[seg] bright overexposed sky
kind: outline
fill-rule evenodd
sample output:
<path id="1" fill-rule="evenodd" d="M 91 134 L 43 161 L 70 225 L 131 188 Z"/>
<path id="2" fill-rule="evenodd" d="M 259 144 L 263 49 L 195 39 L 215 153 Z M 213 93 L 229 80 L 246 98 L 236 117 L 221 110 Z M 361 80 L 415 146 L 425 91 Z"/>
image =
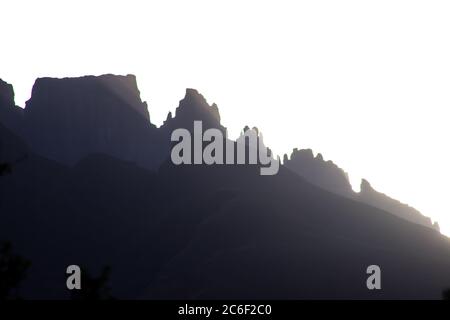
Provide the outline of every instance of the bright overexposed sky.
<path id="1" fill-rule="evenodd" d="M 450 149 L 448 141 L 450 134 L 450 1 L 380 0 L 375 1 L 297 0 L 251 1 L 247 0 L 161 1 L 137 0 L 117 1 L 3 0 L 0 6 L 0 78 L 14 85 L 17 104 L 23 107 L 30 94 L 35 78 L 45 76 L 59 77 L 109 73 L 136 75 L 142 98 L 148 102 L 152 122 L 160 126 L 168 112 L 175 110 L 187 87 L 197 88 L 211 103 L 218 103 L 224 125 L 229 128 L 233 139 L 245 125 L 260 127 L 268 145 L 280 155 L 295 147 L 312 148 L 348 171 L 355 186 L 363 176 L 377 189 L 413 206 L 440 223 L 443 232 L 450 236 Z"/>

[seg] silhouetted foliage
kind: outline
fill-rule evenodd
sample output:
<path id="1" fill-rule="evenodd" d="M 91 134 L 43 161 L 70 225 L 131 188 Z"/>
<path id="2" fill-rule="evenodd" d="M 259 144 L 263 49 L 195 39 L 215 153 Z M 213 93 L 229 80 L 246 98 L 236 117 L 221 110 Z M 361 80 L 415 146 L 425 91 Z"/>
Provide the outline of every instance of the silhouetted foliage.
<path id="1" fill-rule="evenodd" d="M 93 277 L 87 272 L 85 268 L 82 268 L 81 279 L 81 290 L 72 290 L 71 295 L 71 300 L 115 300 L 110 293 L 110 289 L 108 283 L 110 277 L 111 269 L 109 266 L 103 268 L 99 277 Z"/>
<path id="2" fill-rule="evenodd" d="M 0 300 L 13 299 L 19 299 L 18 290 L 19 286 L 21 282 L 26 276 L 26 272 L 30 266 L 31 262 L 17 255 L 12 252 L 12 246 L 10 242 L 5 242 L 0 245 Z"/>
<path id="3" fill-rule="evenodd" d="M 442 296 L 444 300 L 450 300 L 450 289 L 447 289 L 443 291 Z"/>
<path id="4" fill-rule="evenodd" d="M 13 167 L 14 166 L 22 162 L 28 158 L 28 156 L 29 155 L 25 154 L 23 155 L 12 163 L 6 162 L 0 162 L 0 176 L 12 173 Z"/>
<path id="5" fill-rule="evenodd" d="M 0 176 L 10 173 L 11 173 L 12 169 L 11 165 L 8 163 L 0 163 Z"/>

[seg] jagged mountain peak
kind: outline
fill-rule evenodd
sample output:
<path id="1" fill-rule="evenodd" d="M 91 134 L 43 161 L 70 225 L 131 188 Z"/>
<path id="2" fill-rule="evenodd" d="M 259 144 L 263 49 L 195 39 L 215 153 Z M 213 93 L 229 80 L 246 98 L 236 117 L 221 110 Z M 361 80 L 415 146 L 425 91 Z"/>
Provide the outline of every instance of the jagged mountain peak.
<path id="1" fill-rule="evenodd" d="M 311 160 L 314 159 L 314 155 L 312 149 L 302 149 L 294 148 L 291 153 L 290 156 L 287 153 L 285 159 L 286 157 L 287 161 L 291 160 L 302 159 L 307 159 Z"/>
<path id="2" fill-rule="evenodd" d="M 325 161 L 321 153 L 318 153 L 316 157 L 311 149 L 302 149 L 294 148 L 289 159 L 287 155 L 284 158 L 284 166 L 302 176 L 310 182 L 326 190 L 342 195 L 348 196 L 352 194 L 352 190 L 347 173 L 331 161 Z"/>
<path id="3" fill-rule="evenodd" d="M 150 147 L 159 144 L 159 135 L 155 126 L 151 124 L 146 103 L 141 100 L 135 76 L 131 75 L 122 76 L 118 75 L 107 74 L 98 76 L 87 76 L 71 78 L 38 78 L 33 87 L 31 99 L 25 104 L 24 117 L 28 140 L 31 146 L 37 153 L 42 154 L 49 158 L 63 163 L 72 165 L 91 153 L 104 153 L 123 160 L 135 162 L 145 167 L 155 167 L 155 156 Z"/>
<path id="4" fill-rule="evenodd" d="M 294 148 L 290 158 L 285 154 L 283 164 L 289 169 L 301 176 L 311 183 L 333 193 L 363 202 L 396 215 L 406 220 L 438 230 L 440 226 L 432 223 L 430 218 L 423 215 L 416 209 L 375 190 L 371 185 L 368 180 L 362 178 L 359 193 L 355 193 L 351 186 L 348 175 L 345 171 L 331 161 L 325 161 L 322 154 L 318 153 L 316 157 L 311 149 L 300 149 Z"/>
<path id="5" fill-rule="evenodd" d="M 20 136 L 23 136 L 23 126 L 22 121 L 23 109 L 15 105 L 15 99 L 14 89 L 12 85 L 0 79 L 0 119 L 5 127 L 11 130 Z"/>
<path id="6" fill-rule="evenodd" d="M 320 153 L 318 153 L 316 157 L 316 159 L 320 161 L 324 161 L 323 155 Z"/>
<path id="7" fill-rule="evenodd" d="M 370 183 L 365 179 L 361 179 L 360 188 L 360 193 L 364 193 L 369 192 L 375 191 L 374 190 Z"/>
<path id="8" fill-rule="evenodd" d="M 196 89 L 188 88 L 173 117 L 170 111 L 160 131 L 150 123 L 146 102 L 142 102 L 135 75 L 117 75 L 107 74 L 99 76 L 89 76 L 59 79 L 46 77 L 37 79 L 33 88 L 32 97 L 27 103 L 25 110 L 14 106 L 14 91 L 12 85 L 0 80 L 0 118 L 6 127 L 26 141 L 35 152 L 48 158 L 67 164 L 74 164 L 89 154 L 102 153 L 127 161 L 134 162 L 143 167 L 153 170 L 158 167 L 168 152 L 171 131 L 178 128 L 192 129 L 194 120 L 202 120 L 204 129 L 217 128 L 226 135 L 226 128 L 221 125 L 219 109 L 215 103 L 210 105 L 202 94 Z M 309 182 L 334 193 L 370 204 L 411 221 L 431 227 L 431 220 L 423 216 L 416 210 L 374 190 L 366 179 L 361 181 L 361 193 L 353 193 L 347 173 L 330 160 L 325 161 L 321 153 L 314 156 L 313 150 L 294 148 L 289 159 L 285 154 L 284 166 L 304 177 Z M 259 130 L 254 127 L 258 137 L 261 137 Z M 251 129 L 246 125 L 244 132 Z"/>
<path id="9" fill-rule="evenodd" d="M 437 223 L 433 223 L 429 217 L 425 216 L 418 210 L 408 205 L 390 197 L 387 195 L 374 189 L 370 183 L 366 179 L 362 179 L 360 186 L 360 192 L 356 194 L 356 199 L 384 210 L 392 213 L 400 217 L 409 221 L 429 227 L 439 231 L 439 226 Z"/>
<path id="10" fill-rule="evenodd" d="M 217 123 L 220 123 L 220 116 L 218 108 L 216 104 L 209 105 L 204 96 L 198 92 L 198 90 L 187 87 L 185 96 L 180 102 L 179 106 L 176 110 L 176 116 L 185 116 L 187 115 L 193 117 L 199 116 L 203 113 L 211 117 L 217 121 Z"/>
<path id="11" fill-rule="evenodd" d="M 14 105 L 14 90 L 12 85 L 0 79 L 0 105 L 6 104 L 10 104 Z"/>
<path id="12" fill-rule="evenodd" d="M 88 108 L 92 107 L 101 108 L 101 112 L 107 113 L 111 107 L 119 105 L 124 108 L 127 107 L 141 115 L 148 121 L 150 121 L 147 104 L 141 100 L 136 78 L 135 76 L 130 74 L 125 76 L 108 74 L 97 76 L 88 75 L 90 76 L 58 78 L 43 77 L 36 80 L 33 86 L 31 99 L 26 104 L 26 108 L 27 112 L 34 108 L 38 105 L 42 108 L 52 108 L 56 113 L 58 108 L 79 108 L 83 107 Z M 55 100 L 66 100 L 68 99 L 72 100 L 70 104 L 65 104 L 55 103 Z M 73 110 L 64 110 L 64 112 L 70 112 Z"/>
<path id="13" fill-rule="evenodd" d="M 78 161 L 72 169 L 32 155 L 0 183 L 0 198 L 7 223 L 0 224 L 0 233 L 20 244 L 40 272 L 33 272 L 25 290 L 35 298 L 66 297 L 67 292 L 60 283 L 59 268 L 66 264 L 68 255 L 60 255 L 60 247 L 70 247 L 70 256 L 78 257 L 80 265 L 100 266 L 105 260 L 115 270 L 114 289 L 123 297 L 180 298 L 189 297 L 212 298 L 233 296 L 240 298 L 373 298 L 356 270 L 364 270 L 369 263 L 378 263 L 386 270 L 392 270 L 391 283 L 380 298 L 426 298 L 438 296 L 443 284 L 450 283 L 448 241 L 433 231 L 396 218 L 390 213 L 429 227 L 431 222 L 414 210 L 375 191 L 364 179 L 361 194 L 352 193 L 345 171 L 310 149 L 293 151 L 290 160 L 286 154 L 284 165 L 292 170 L 283 169 L 276 175 L 261 179 L 250 166 L 176 166 L 170 161 L 167 131 L 152 128 L 149 121 L 125 106 L 114 90 L 106 90 L 103 81 L 91 80 L 102 89 L 84 90 L 88 78 L 60 94 L 57 81 L 41 79 L 30 102 L 25 119 L 28 140 L 41 155 L 63 161 Z M 190 126 L 193 120 L 204 120 L 204 127 L 221 125 L 217 105 L 210 105 L 196 90 L 188 89 L 173 118 L 170 112 L 163 128 Z M 0 151 L 1 162 L 21 160 L 24 147 L 0 124 L 0 145 L 7 146 Z M 151 174 L 140 167 L 162 163 L 163 169 Z M 311 184 L 345 195 L 351 200 L 323 191 Z M 154 139 L 164 133 L 162 146 Z M 131 263 L 135 258 L 139 257 L 139 267 Z M 120 83 L 113 75 L 112 86 Z M 303 180 L 291 171 L 304 175 Z"/>
<path id="14" fill-rule="evenodd" d="M 162 127 L 166 131 L 171 131 L 177 128 L 181 128 L 192 129 L 194 121 L 202 121 L 204 128 L 216 128 L 220 130 L 224 133 L 226 132 L 226 128 L 221 125 L 221 119 L 219 110 L 217 104 L 214 103 L 210 105 L 202 94 L 201 95 L 197 89 L 187 88 L 184 98 L 180 100 L 179 105 L 176 109 L 174 118 L 170 112 Z"/>

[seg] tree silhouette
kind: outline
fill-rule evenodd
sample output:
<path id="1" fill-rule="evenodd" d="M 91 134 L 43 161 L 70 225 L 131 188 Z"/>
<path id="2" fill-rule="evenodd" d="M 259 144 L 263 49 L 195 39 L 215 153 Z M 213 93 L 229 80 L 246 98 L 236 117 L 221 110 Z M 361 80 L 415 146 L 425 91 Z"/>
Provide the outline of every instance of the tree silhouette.
<path id="1" fill-rule="evenodd" d="M 6 241 L 7 242 L 0 243 L 0 300 L 15 299 L 19 299 L 18 290 L 20 283 L 26 276 L 26 273 L 32 262 L 13 253 L 11 243 Z M 0 165 L 0 176 L 7 174 L 12 172 L 12 165 L 3 161 Z"/>
<path id="2" fill-rule="evenodd" d="M 12 169 L 11 165 L 8 163 L 0 163 L 0 176 L 10 173 L 11 173 Z"/>
<path id="3" fill-rule="evenodd" d="M 12 246 L 10 242 L 5 242 L 0 245 L 0 300 L 19 299 L 18 290 L 20 283 L 26 276 L 26 272 L 30 266 L 31 262 L 17 255 L 12 252 Z"/>
<path id="4" fill-rule="evenodd" d="M 447 289 L 443 291 L 442 296 L 444 300 L 450 300 L 450 289 Z"/>
<path id="5" fill-rule="evenodd" d="M 24 154 L 12 162 L 0 162 L 0 176 L 1 176 L 12 173 L 13 167 L 14 166 L 28 159 L 28 155 L 26 154 Z"/>
<path id="6" fill-rule="evenodd" d="M 111 269 L 108 265 L 102 269 L 100 276 L 96 278 L 92 277 L 86 270 L 85 268 L 82 268 L 81 279 L 81 290 L 72 290 L 71 295 L 71 300 L 114 300 L 110 293 L 110 289 L 108 283 L 110 277 Z"/>

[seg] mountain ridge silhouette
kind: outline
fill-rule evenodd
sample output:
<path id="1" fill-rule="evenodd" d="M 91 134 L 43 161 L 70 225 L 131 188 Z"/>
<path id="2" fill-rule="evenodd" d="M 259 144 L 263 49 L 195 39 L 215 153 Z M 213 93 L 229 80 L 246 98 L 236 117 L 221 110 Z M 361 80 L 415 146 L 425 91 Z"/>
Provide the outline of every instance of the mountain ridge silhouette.
<path id="1" fill-rule="evenodd" d="M 180 104 L 181 111 L 159 129 L 139 124 L 146 117 L 133 109 L 133 113 L 126 112 L 116 95 L 122 89 L 107 90 L 101 87 L 74 99 L 66 96 L 66 107 L 56 102 L 50 108 L 72 108 L 81 104 L 80 110 L 86 110 L 86 100 L 113 102 L 115 115 L 128 125 L 115 130 L 120 132 L 136 123 L 141 130 L 132 131 L 136 137 L 141 133 L 157 133 L 145 139 L 155 143 L 146 156 L 154 162 L 145 164 L 141 154 L 123 142 L 119 148 L 108 149 L 114 139 L 92 124 L 110 125 L 92 117 L 91 125 L 70 124 L 84 135 L 86 130 L 100 136 L 93 148 L 66 142 L 75 140 L 53 140 L 43 134 L 41 139 L 38 120 L 44 115 L 33 115 L 20 123 L 17 132 L 11 124 L 5 124 L 7 117 L 0 117 L 0 162 L 10 162 L 26 153 L 26 159 L 12 165 L 11 173 L 0 178 L 0 234 L 14 243 L 15 250 L 33 262 L 21 293 L 27 298 L 52 299 L 67 299 L 71 296 L 64 287 L 64 269 L 75 262 L 97 273 L 106 265 L 112 267 L 111 282 L 112 295 L 119 298 L 182 299 L 257 298 L 296 299 L 362 299 L 438 299 L 450 282 L 450 241 L 434 229 L 402 219 L 394 214 L 321 188 L 286 166 L 281 166 L 278 175 L 261 177 L 257 165 L 233 166 L 210 165 L 176 166 L 169 160 L 170 141 L 169 130 L 181 124 L 189 127 L 191 121 L 201 120 L 204 110 L 212 112 L 206 118 L 212 127 L 221 124 L 214 107 L 204 103 L 197 91 L 187 91 L 187 100 Z M 366 289 L 366 266 L 378 263 L 382 269 L 383 289 L 377 292 Z M 28 106 L 45 109 L 56 95 L 48 91 L 45 102 L 30 100 L 22 114 L 26 119 Z M 0 103 L 0 114 L 11 112 L 14 103 Z M 57 126 L 56 118 L 48 122 L 63 135 L 67 135 L 67 128 Z M 192 106 L 201 112 L 189 113 L 187 107 Z M 112 80 L 109 84 L 121 86 L 122 82 Z M 98 77 L 92 81 L 98 88 Z M 29 124 L 34 137 L 30 137 Z M 58 117 L 67 115 L 64 110 Z"/>
<path id="2" fill-rule="evenodd" d="M 105 153 L 123 160 L 134 162 L 143 167 L 155 171 L 167 157 L 170 146 L 170 133 L 177 128 L 185 128 L 193 132 L 193 121 L 201 119 L 204 129 L 217 128 L 225 135 L 227 129 L 221 124 L 219 110 L 216 104 L 209 105 L 206 100 L 197 90 L 188 88 L 184 97 L 180 102 L 172 118 L 171 111 L 159 129 L 151 123 L 147 103 L 141 101 L 135 75 L 118 76 L 107 74 L 99 76 L 86 76 L 75 78 L 39 78 L 33 87 L 32 95 L 24 110 L 14 105 L 14 91 L 12 85 L 0 81 L 0 99 L 4 100 L 0 113 L 5 119 L 4 124 L 14 132 L 22 136 L 35 151 L 43 156 L 72 166 L 84 157 L 92 153 Z M 312 183 L 326 190 L 361 201 L 390 212 L 410 221 L 439 230 L 439 226 L 414 208 L 381 194 L 370 187 L 363 188 L 364 192 L 357 193 L 353 192 L 347 173 L 330 161 L 324 161 L 320 152 L 315 158 L 311 149 L 294 149 L 289 158 L 285 153 L 283 164 Z M 71 122 L 80 122 L 79 126 L 64 131 L 57 127 L 62 118 L 77 114 L 72 109 L 79 109 L 86 103 L 89 109 L 97 109 L 94 115 L 89 116 L 89 110 L 79 110 L 79 120 L 71 118 Z M 98 120 L 103 118 L 120 118 L 122 122 L 131 123 L 118 129 L 115 137 L 100 131 L 114 130 L 117 123 Z M 59 97 L 67 95 L 69 102 L 73 96 L 74 102 L 57 104 Z M 99 136 L 99 140 L 108 138 L 112 141 L 92 143 L 95 136 Z M 67 139 L 57 142 L 51 135 L 61 137 L 66 135 Z M 132 111 L 136 111 L 146 121 L 140 121 Z M 161 154 L 152 154 L 151 149 L 161 149 Z M 86 128 L 86 122 L 91 117 L 91 128 Z M 60 150 L 68 147 L 67 151 L 61 154 Z M 129 134 L 131 139 L 121 139 Z M 87 143 L 92 145 L 88 148 L 82 145 Z M 114 108 L 123 109 L 119 114 Z M 128 151 L 125 145 L 134 147 Z M 55 121 L 44 121 L 51 117 Z M 53 116 L 57 111 L 60 116 Z M 119 148 L 111 147 L 118 144 Z M 78 149 L 75 144 L 81 144 Z"/>
<path id="3" fill-rule="evenodd" d="M 283 158 L 283 165 L 305 178 L 310 182 L 326 190 L 376 207 L 389 212 L 409 221 L 432 228 L 438 231 L 440 230 L 439 226 L 437 222 L 433 223 L 430 218 L 425 216 L 415 209 L 403 203 L 377 191 L 373 188 L 367 180 L 362 178 L 360 192 L 354 192 L 351 186 L 348 175 L 346 172 L 331 161 L 325 161 L 320 153 L 314 156 L 312 149 L 301 149 L 303 150 L 294 149 L 289 158 L 286 153 Z"/>

